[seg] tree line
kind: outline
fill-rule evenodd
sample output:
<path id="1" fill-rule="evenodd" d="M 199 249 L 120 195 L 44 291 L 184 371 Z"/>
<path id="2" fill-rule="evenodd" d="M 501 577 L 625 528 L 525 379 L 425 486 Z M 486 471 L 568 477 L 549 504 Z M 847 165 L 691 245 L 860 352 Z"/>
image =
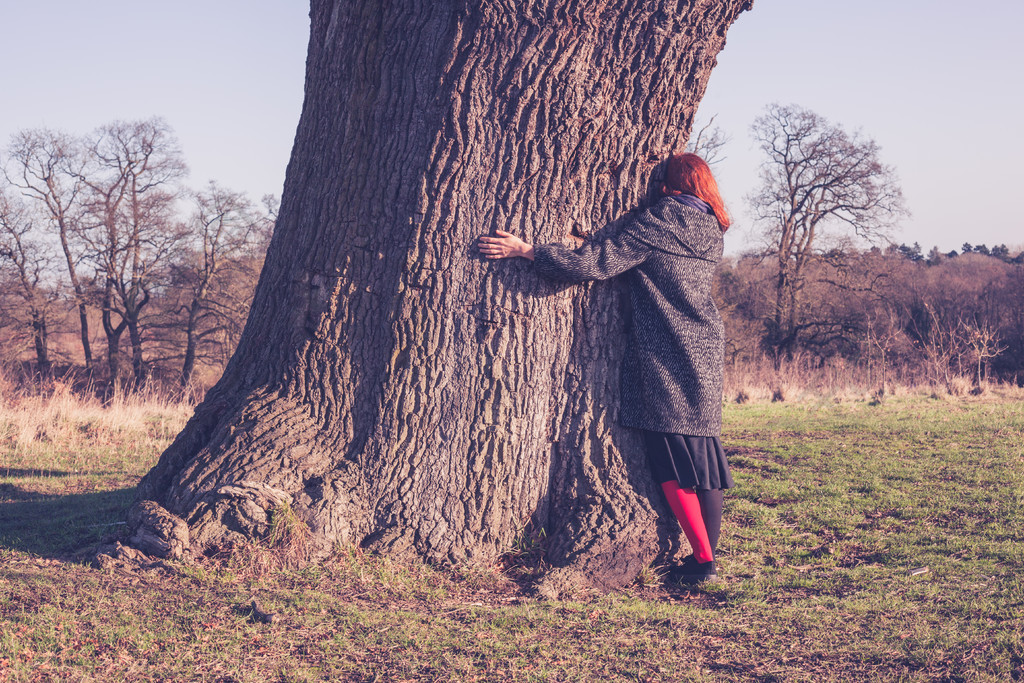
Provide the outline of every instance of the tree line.
<path id="1" fill-rule="evenodd" d="M 231 354 L 243 323 L 275 217 L 275 200 L 266 197 L 261 205 L 214 182 L 198 190 L 183 185 L 187 167 L 173 132 L 163 119 L 112 122 L 82 136 L 46 129 L 23 130 L 13 135 L 3 152 L 0 185 L 0 330 L 4 347 L 3 360 L 11 365 L 30 349 L 34 356 L 30 376 L 46 382 L 57 370 L 111 391 L 142 386 L 156 373 L 188 386 L 200 365 L 221 366 Z M 53 344 L 54 334 L 74 331 L 76 344 Z"/>
<path id="2" fill-rule="evenodd" d="M 181 183 L 187 169 L 171 128 L 162 119 L 110 123 L 83 137 L 45 129 L 16 132 L 4 151 L 0 211 L 0 332 L 7 364 L 34 353 L 30 375 L 45 381 L 61 368 L 110 390 L 144 385 L 155 374 L 186 387 L 204 367 L 213 379 L 230 357 L 241 331 L 277 213 L 273 197 L 257 203 L 214 182 L 197 191 Z M 951 389 L 963 377 L 977 388 L 990 379 L 1019 382 L 1024 371 L 1024 255 L 1005 246 L 969 245 L 947 252 L 891 242 L 892 230 L 906 212 L 895 170 L 881 162 L 878 144 L 799 106 L 772 104 L 750 128 L 763 153 L 760 187 L 748 198 L 760 242 L 741 257 L 726 260 L 717 275 L 716 294 L 728 331 L 727 359 L 733 364 L 775 364 L 798 357 L 817 365 L 852 362 L 873 369 L 880 390 L 893 381 L 937 383 Z M 709 123 L 694 136 L 692 147 L 714 164 L 729 138 Z M 76 334 L 77 348 L 51 342 L 54 331 Z"/>
<path id="3" fill-rule="evenodd" d="M 1010 261 L 977 252 L 931 259 L 909 259 L 897 245 L 848 250 L 841 254 L 823 254 L 804 269 L 800 301 L 787 321 L 791 326 L 788 336 L 780 337 L 776 323 L 777 310 L 773 289 L 778 277 L 773 264 L 755 253 L 728 260 L 717 274 L 717 296 L 727 329 L 727 361 L 736 366 L 771 362 L 776 367 L 796 357 L 813 366 L 845 364 L 865 370 L 880 397 L 895 384 L 933 384 L 952 393 L 981 389 L 988 381 L 1024 382 L 1024 269 L 1020 253 Z"/>

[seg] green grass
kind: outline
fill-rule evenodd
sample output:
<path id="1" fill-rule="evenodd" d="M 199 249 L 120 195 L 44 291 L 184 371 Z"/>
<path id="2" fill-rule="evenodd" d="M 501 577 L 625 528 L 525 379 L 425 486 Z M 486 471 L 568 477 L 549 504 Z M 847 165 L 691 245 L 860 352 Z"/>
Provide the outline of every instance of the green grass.
<path id="1" fill-rule="evenodd" d="M 1024 680 L 1024 408 L 1018 401 L 909 399 L 869 402 L 729 405 L 724 440 L 731 448 L 737 488 L 728 493 L 719 558 L 723 579 L 697 591 L 671 591 L 654 582 L 613 594 L 547 602 L 534 599 L 497 571 L 481 568 L 446 569 L 401 564 L 348 549 L 329 562 L 299 571 L 258 570 L 243 557 L 136 574 L 102 571 L 59 559 L 74 548 L 84 530 L 98 537 L 125 509 L 129 487 L 147 468 L 175 431 L 174 419 L 143 421 L 116 446 L 81 437 L 71 450 L 56 441 L 31 453 L 11 442 L 0 449 L 0 680 L 439 681 L 671 681 Z M 251 618 L 251 598 L 280 619 L 266 625 Z"/>

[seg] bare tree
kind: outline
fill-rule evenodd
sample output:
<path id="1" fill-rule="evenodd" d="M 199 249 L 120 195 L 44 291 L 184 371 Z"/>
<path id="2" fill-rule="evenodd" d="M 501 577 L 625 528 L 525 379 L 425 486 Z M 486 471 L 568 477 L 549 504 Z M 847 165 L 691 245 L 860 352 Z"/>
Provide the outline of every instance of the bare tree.
<path id="1" fill-rule="evenodd" d="M 49 266 L 48 257 L 43 247 L 32 237 L 33 227 L 28 211 L 25 206 L 9 197 L 6 188 L 0 188 L 0 272 L 8 268 L 13 271 L 14 290 L 28 316 L 27 325 L 30 329 L 36 356 L 38 375 L 45 380 L 51 378 L 52 370 L 48 344 L 48 331 L 49 319 L 55 298 L 52 288 L 48 288 L 45 283 L 46 271 Z"/>
<path id="2" fill-rule="evenodd" d="M 1001 341 L 999 330 L 993 320 L 980 315 L 980 311 L 975 311 L 973 315 L 965 316 L 959 321 L 967 347 L 970 349 L 972 358 L 975 364 L 973 379 L 975 391 L 981 392 L 987 379 L 987 372 L 988 364 L 1002 353 L 1009 347 Z"/>
<path id="3" fill-rule="evenodd" d="M 869 348 L 869 362 L 871 349 L 877 350 L 879 357 L 878 387 L 874 395 L 879 402 L 885 399 L 888 388 L 890 357 L 891 350 L 905 337 L 902 321 L 895 306 L 887 301 L 882 301 L 868 312 L 865 334 L 865 338 Z"/>
<path id="4" fill-rule="evenodd" d="M 91 371 L 93 364 L 88 316 L 88 300 L 87 283 L 80 273 L 84 252 L 79 236 L 81 214 L 83 153 L 79 141 L 65 133 L 44 129 L 20 131 L 13 136 L 8 147 L 8 162 L 5 166 L 5 173 L 11 184 L 20 189 L 24 195 L 35 201 L 46 223 L 59 239 L 76 306 L 78 310 L 80 338 L 86 369 Z"/>
<path id="5" fill-rule="evenodd" d="M 256 245 L 263 244 L 272 220 L 265 214 L 261 214 L 243 194 L 229 191 L 211 182 L 205 191 L 193 193 L 194 211 L 189 223 L 189 233 L 176 264 L 180 283 L 187 291 L 185 330 L 185 346 L 181 374 L 181 383 L 186 386 L 191 380 L 200 345 L 206 340 L 220 337 L 244 320 L 251 291 L 246 287 L 243 297 L 235 297 L 222 276 L 228 273 L 230 282 L 249 279 L 253 283 L 250 258 Z"/>
<path id="6" fill-rule="evenodd" d="M 923 306 L 924 316 L 914 316 L 910 318 L 912 329 L 925 357 L 931 382 L 941 384 L 950 395 L 958 392 L 955 378 L 962 376 L 963 359 L 968 350 L 961 319 L 938 309 L 926 301 Z"/>
<path id="7" fill-rule="evenodd" d="M 717 115 L 715 115 L 697 129 L 696 134 L 691 136 L 685 151 L 699 155 L 704 161 L 713 166 L 723 160 L 722 152 L 725 146 L 729 143 L 731 138 L 718 126 L 713 123 Z"/>
<path id="8" fill-rule="evenodd" d="M 181 532 L 192 552 L 264 534 L 275 511 L 287 507 L 311 529 L 310 551 L 329 552 L 339 543 L 355 543 L 380 552 L 442 560 L 490 561 L 507 549 L 526 523 L 547 529 L 552 570 L 544 585 L 550 593 L 577 581 L 613 587 L 628 583 L 654 556 L 680 548 L 646 469 L 637 435 L 616 423 L 620 340 L 626 331 L 621 283 L 560 286 L 544 282 L 521 263 L 490 264 L 473 247 L 482 229 L 514 229 L 531 241 L 570 240 L 569 232 L 587 235 L 645 203 L 652 177 L 677 140 L 685 139 L 727 30 L 749 0 L 705 0 L 604 5 L 576 0 L 504 3 L 410 1 L 394 12 L 378 2 L 313 0 L 304 108 L 287 174 L 280 212 L 244 333 L 224 375 L 141 486 L 131 525 L 134 539 L 148 539 L 157 528 L 144 521 L 155 515 Z"/>
<path id="9" fill-rule="evenodd" d="M 752 124 L 753 135 L 767 157 L 761 169 L 761 188 L 749 199 L 757 221 L 763 228 L 769 244 L 767 251 L 776 261 L 774 292 L 775 307 L 768 324 L 766 345 L 775 352 L 776 359 L 792 354 L 801 332 L 799 313 L 806 266 L 816 258 L 823 230 L 836 227 L 870 242 L 884 237 L 896 218 L 904 213 L 902 195 L 894 170 L 880 162 L 878 145 L 872 140 L 846 131 L 814 113 L 798 107 L 773 104 Z M 836 244 L 828 247 L 835 253 Z"/>
<path id="10" fill-rule="evenodd" d="M 265 197 L 258 206 L 245 196 L 210 182 L 205 190 L 188 192 L 193 212 L 184 220 L 185 235 L 163 269 L 164 275 L 146 316 L 147 358 L 151 366 L 173 371 L 179 384 L 186 390 L 199 390 L 212 373 L 220 374 L 236 347 L 246 319 L 273 225 L 276 200 Z M 201 378 L 196 374 L 201 366 L 206 371 Z"/>
<path id="11" fill-rule="evenodd" d="M 170 128 L 160 118 L 134 122 L 116 122 L 100 128 L 90 139 L 87 149 L 89 164 L 79 178 L 89 190 L 87 208 L 92 221 L 82 233 L 89 246 L 102 283 L 102 321 L 107 340 L 107 355 L 110 378 L 114 386 L 121 380 L 120 341 L 126 328 L 131 342 L 133 377 L 136 384 L 144 382 L 146 371 L 143 354 L 141 315 L 151 296 L 151 279 L 176 243 L 182 238 L 182 229 L 173 218 L 175 194 L 173 183 L 185 174 L 185 166 Z"/>

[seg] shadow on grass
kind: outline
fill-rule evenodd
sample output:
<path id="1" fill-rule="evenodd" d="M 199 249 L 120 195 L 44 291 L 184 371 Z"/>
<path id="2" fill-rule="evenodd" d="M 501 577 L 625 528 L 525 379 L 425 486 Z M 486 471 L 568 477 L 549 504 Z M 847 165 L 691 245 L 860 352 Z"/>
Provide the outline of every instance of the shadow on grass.
<path id="1" fill-rule="evenodd" d="M 106 491 L 64 495 L 47 495 L 21 489 L 8 483 L 2 487 L 0 505 L 0 547 L 58 559 L 65 559 L 74 552 L 99 542 L 103 537 L 122 529 L 126 511 L 134 499 L 134 487 Z"/>
<path id="2" fill-rule="evenodd" d="M 35 468 L 28 469 L 20 468 L 10 468 L 4 467 L 0 469 L 0 476 L 12 478 L 25 478 L 29 477 L 50 478 L 59 478 L 75 476 L 82 476 L 87 473 L 79 472 L 73 472 Z M 90 471 L 86 474 L 91 477 L 99 477 L 121 475 L 129 474 L 124 471 Z"/>

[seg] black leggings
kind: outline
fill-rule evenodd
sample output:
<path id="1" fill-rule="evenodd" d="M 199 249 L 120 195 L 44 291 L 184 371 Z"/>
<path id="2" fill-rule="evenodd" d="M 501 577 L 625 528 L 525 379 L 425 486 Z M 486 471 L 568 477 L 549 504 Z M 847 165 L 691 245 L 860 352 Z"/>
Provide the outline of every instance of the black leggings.
<path id="1" fill-rule="evenodd" d="M 719 489 L 696 490 L 702 515 L 710 544 L 713 552 L 716 552 L 721 529 L 723 506 L 723 491 Z"/>

